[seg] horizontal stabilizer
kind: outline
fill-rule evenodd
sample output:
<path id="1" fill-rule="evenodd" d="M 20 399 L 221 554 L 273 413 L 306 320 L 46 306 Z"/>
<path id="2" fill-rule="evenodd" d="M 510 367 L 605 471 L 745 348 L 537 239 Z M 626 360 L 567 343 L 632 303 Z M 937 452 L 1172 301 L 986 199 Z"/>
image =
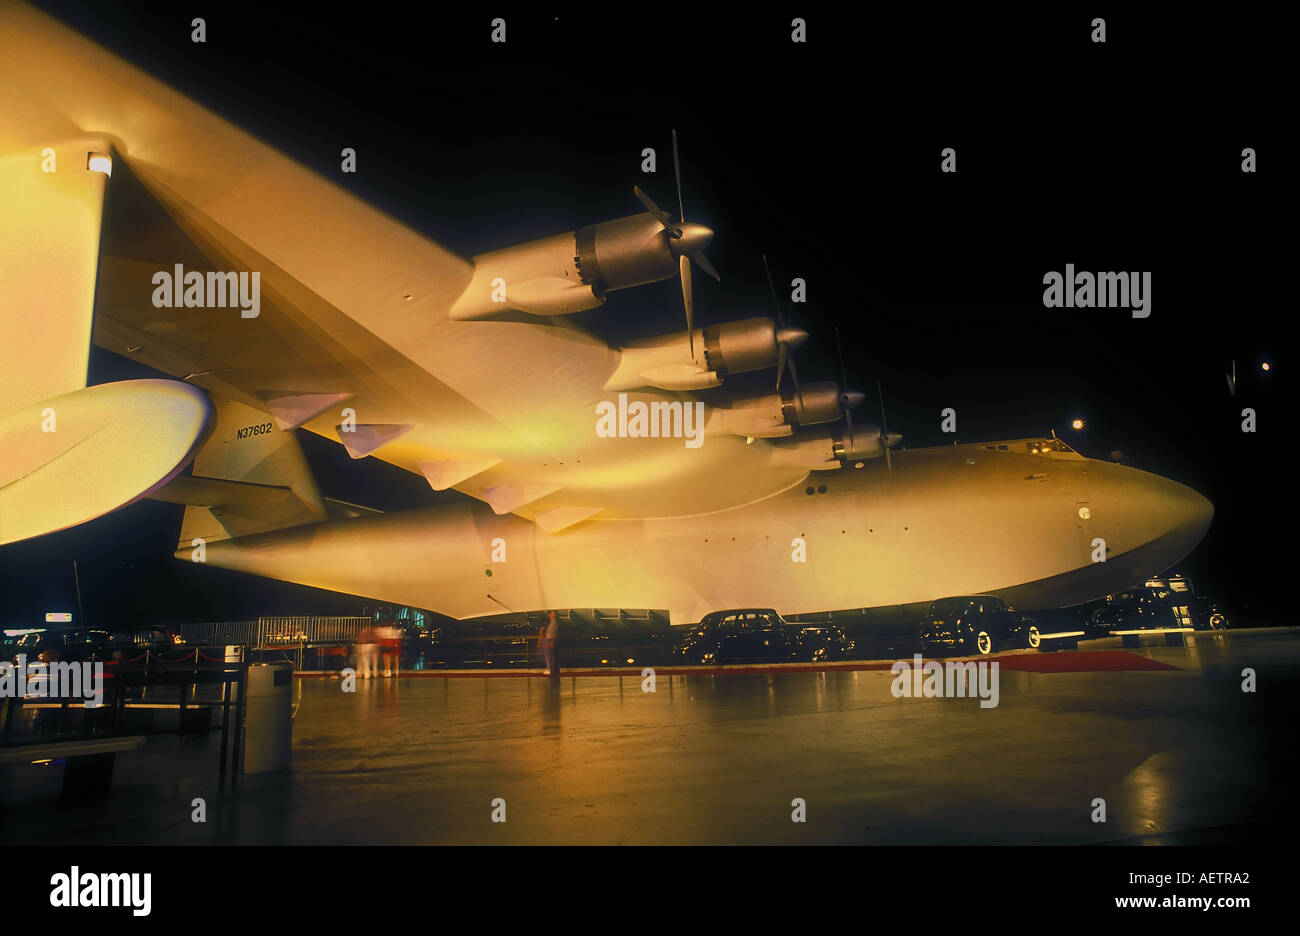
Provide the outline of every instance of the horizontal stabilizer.
<path id="1" fill-rule="evenodd" d="M 166 486 L 150 495 L 153 499 L 190 506 L 221 507 L 239 506 L 250 509 L 265 507 L 283 499 L 286 493 L 291 493 L 289 486 L 256 484 L 201 477 L 180 476 L 169 482 Z"/>
<path id="2" fill-rule="evenodd" d="M 288 485 L 269 485 L 201 477 L 179 476 L 149 496 L 153 499 L 185 505 L 193 509 L 187 510 L 181 538 L 182 545 L 188 545 L 193 538 L 201 538 L 207 541 L 243 536 L 315 522 L 322 518 Z"/>
<path id="3" fill-rule="evenodd" d="M 325 498 L 325 504 L 330 520 L 354 519 L 356 518 L 381 514 L 383 511 L 332 498 Z"/>

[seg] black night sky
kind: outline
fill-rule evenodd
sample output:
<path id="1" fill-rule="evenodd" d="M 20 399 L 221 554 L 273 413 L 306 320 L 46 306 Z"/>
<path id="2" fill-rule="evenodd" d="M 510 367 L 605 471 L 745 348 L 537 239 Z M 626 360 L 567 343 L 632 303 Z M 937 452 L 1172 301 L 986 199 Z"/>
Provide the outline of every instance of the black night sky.
<path id="1" fill-rule="evenodd" d="M 1261 622 L 1282 608 L 1290 493 L 1282 478 L 1289 415 L 1282 245 L 1281 63 L 1265 24 L 1130 20 L 1112 11 L 1105 46 L 1089 42 L 1091 11 L 918 13 L 911 19 L 864 11 L 713 12 L 665 4 L 635 17 L 562 5 L 552 12 L 450 11 L 440 6 L 352 8 L 205 5 L 201 12 L 168 4 L 84 5 L 60 1 L 41 5 L 74 27 L 446 247 L 466 256 L 640 211 L 634 183 L 675 214 L 670 128 L 679 130 L 686 216 L 716 229 L 709 255 L 723 284 L 695 276 L 697 325 L 772 313 L 759 254 L 767 252 L 778 284 L 805 277 L 809 301 L 785 312 L 813 336 L 797 358 L 802 380 L 838 379 L 834 327 L 842 334 L 849 382 L 869 394 L 856 419 L 878 421 L 877 377 L 882 381 L 889 425 L 910 446 L 946 444 L 939 411 L 955 407 L 962 442 L 1057 433 L 1090 457 L 1122 449 L 1130 463 L 1193 486 L 1216 504 L 1215 526 L 1180 570 Z M 76 610 L 71 561 L 77 559 L 87 618 L 161 623 L 241 619 L 272 613 L 357 614 L 366 601 L 172 560 L 181 508 L 148 500 L 72 530 L 0 549 L 5 626 L 30 624 L 46 610 Z M 426 482 L 374 459 L 354 464 L 337 444 L 302 434 L 325 494 L 387 510 L 432 502 Z M 1042 276 L 1069 263 L 1086 270 L 1152 271 L 1152 316 L 1136 321 L 1126 310 L 1044 309 Z M 615 293 L 580 324 L 614 342 L 682 329 L 681 292 L 670 282 Z M 91 353 L 91 383 L 154 374 L 97 347 Z M 809 18 L 809 44 L 789 42 L 790 16 Z M 660 173 L 641 176 L 640 151 L 657 148 Z M 338 173 L 340 149 L 357 149 L 358 174 Z M 207 44 L 189 42 L 191 16 L 207 17 Z M 508 43 L 488 42 L 492 16 L 507 18 Z M 1242 406 L 1258 409 L 1259 432 L 1240 432 Z M 1244 146 L 1260 153 L 1257 175 L 1239 171 Z M 941 149 L 957 149 L 957 174 L 939 172 Z M 1233 399 L 1224 376 L 1235 358 L 1241 387 Z M 771 382 L 764 373 L 734 383 L 746 388 Z"/>

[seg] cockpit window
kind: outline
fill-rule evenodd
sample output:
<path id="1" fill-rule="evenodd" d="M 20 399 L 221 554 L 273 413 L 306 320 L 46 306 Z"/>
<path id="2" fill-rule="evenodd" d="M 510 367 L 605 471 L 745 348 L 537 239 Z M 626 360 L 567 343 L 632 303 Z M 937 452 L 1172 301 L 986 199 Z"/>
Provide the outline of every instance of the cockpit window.
<path id="1" fill-rule="evenodd" d="M 1030 454 L 1071 453 L 1075 451 L 1059 439 L 1042 439 L 1040 440 L 1033 440 L 1027 443 L 1027 447 Z"/>

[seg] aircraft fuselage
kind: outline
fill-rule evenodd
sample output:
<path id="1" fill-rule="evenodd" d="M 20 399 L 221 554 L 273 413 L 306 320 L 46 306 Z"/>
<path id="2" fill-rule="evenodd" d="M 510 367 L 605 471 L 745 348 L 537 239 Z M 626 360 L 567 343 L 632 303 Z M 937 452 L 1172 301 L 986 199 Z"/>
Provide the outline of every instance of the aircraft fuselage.
<path id="1" fill-rule="evenodd" d="M 780 494 L 738 508 L 692 516 L 629 520 L 593 520 L 552 535 L 514 515 L 499 516 L 478 502 L 322 523 L 209 544 L 205 561 L 217 566 L 427 609 L 459 618 L 547 608 L 667 608 L 674 623 L 691 623 L 712 610 L 761 605 L 792 614 L 832 609 L 912 604 L 954 594 L 992 593 L 1023 607 L 1063 607 L 1115 591 L 1167 568 L 1189 552 L 1208 529 L 1214 508 L 1192 489 L 1146 472 L 1061 451 L 1030 454 L 1031 439 L 999 446 L 994 443 L 895 452 L 892 473 L 881 458 L 833 471 L 816 472 Z"/>

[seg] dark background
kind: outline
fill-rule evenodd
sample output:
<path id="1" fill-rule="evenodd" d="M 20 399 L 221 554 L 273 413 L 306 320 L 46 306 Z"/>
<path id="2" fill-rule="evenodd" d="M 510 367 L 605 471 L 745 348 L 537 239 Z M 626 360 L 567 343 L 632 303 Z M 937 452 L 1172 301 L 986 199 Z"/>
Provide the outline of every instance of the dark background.
<path id="1" fill-rule="evenodd" d="M 1090 457 L 1121 449 L 1130 463 L 1191 485 L 1216 504 L 1215 525 L 1181 570 L 1246 613 L 1246 624 L 1277 620 L 1286 599 L 1291 505 L 1285 344 L 1293 302 L 1283 305 L 1281 124 L 1291 109 L 1280 91 L 1282 24 L 1234 7 L 1231 21 L 1190 15 L 1147 19 L 1113 9 L 1018 13 L 921 9 L 911 16 L 810 6 L 784 13 L 654 5 L 634 14 L 561 5 L 548 12 L 387 6 L 331 11 L 320 6 L 124 4 L 42 4 L 43 9 L 446 247 L 467 256 L 640 211 L 631 189 L 637 183 L 675 214 L 670 128 L 680 131 L 686 216 L 718 232 L 708 253 L 723 284 L 695 275 L 697 326 L 772 312 L 759 254 L 767 252 L 778 284 L 805 277 L 809 301 L 785 313 L 813 336 L 797 358 L 803 381 L 838 378 L 834 327 L 840 328 L 849 383 L 869 393 L 857 420 L 877 421 L 881 379 L 890 426 L 910 447 L 948 443 L 939 411 L 954 406 L 962 442 L 1057 433 Z M 367 601 L 172 560 L 182 508 L 147 500 L 72 530 L 0 549 L 4 626 L 30 626 L 46 610 L 76 610 L 71 561 L 77 559 L 88 622 L 130 619 L 162 624 L 283 614 L 356 614 Z M 334 443 L 300 432 L 325 494 L 388 510 L 432 501 L 426 482 L 372 458 L 356 464 Z M 1042 275 L 1070 263 L 1080 270 L 1152 271 L 1152 316 L 1136 321 L 1127 310 L 1044 309 Z M 615 343 L 684 328 L 679 287 L 671 281 L 614 294 L 579 323 Z M 91 383 L 154 374 L 98 347 L 91 351 Z M 808 18 L 808 44 L 789 42 L 791 16 Z M 640 151 L 657 148 L 659 174 L 641 176 Z M 508 43 L 489 42 L 491 17 L 507 18 Z M 338 172 L 342 147 L 358 150 L 358 173 Z M 1259 432 L 1240 432 L 1242 406 L 1258 409 Z M 1258 174 L 1239 171 L 1243 146 L 1258 150 Z M 192 16 L 207 18 L 207 44 L 190 42 Z M 1107 17 L 1107 44 L 1090 42 L 1092 17 Z M 957 174 L 939 172 L 941 149 L 957 149 Z M 1235 358 L 1241 389 L 1233 400 L 1224 377 Z M 762 387 L 770 373 L 728 384 Z"/>

